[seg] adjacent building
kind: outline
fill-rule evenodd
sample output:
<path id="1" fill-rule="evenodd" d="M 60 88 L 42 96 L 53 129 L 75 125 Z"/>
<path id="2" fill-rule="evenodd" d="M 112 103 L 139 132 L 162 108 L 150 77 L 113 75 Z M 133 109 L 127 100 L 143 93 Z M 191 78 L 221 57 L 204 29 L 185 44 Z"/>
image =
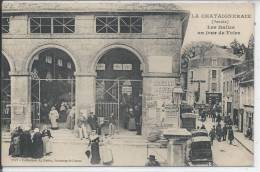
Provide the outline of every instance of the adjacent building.
<path id="1" fill-rule="evenodd" d="M 214 46 L 203 54 L 190 59 L 188 69 L 188 77 L 187 100 L 190 105 L 196 104 L 207 104 L 212 105 L 216 103 L 222 104 L 222 83 L 223 79 L 221 70 L 225 67 L 240 61 L 241 60 L 228 49 L 217 46 Z M 230 88 L 230 84 L 228 87 Z"/>
<path id="2" fill-rule="evenodd" d="M 234 80 L 236 65 L 237 67 L 238 63 L 234 64 L 233 64 L 222 69 L 223 82 L 222 85 L 223 89 L 222 94 L 223 94 L 222 105 L 223 108 L 222 111 L 224 115 L 224 116 L 229 115 L 233 118 L 234 123 L 237 124 L 238 118 L 239 101 L 235 101 L 239 99 L 239 84 Z"/>
<path id="3" fill-rule="evenodd" d="M 230 114 L 235 126 L 242 132 L 246 135 L 246 130 L 251 127 L 253 132 L 254 104 L 254 67 L 253 60 L 246 59 L 244 54 L 241 58 L 241 62 L 231 65 L 222 69 L 223 79 L 223 110 L 224 114 Z"/>

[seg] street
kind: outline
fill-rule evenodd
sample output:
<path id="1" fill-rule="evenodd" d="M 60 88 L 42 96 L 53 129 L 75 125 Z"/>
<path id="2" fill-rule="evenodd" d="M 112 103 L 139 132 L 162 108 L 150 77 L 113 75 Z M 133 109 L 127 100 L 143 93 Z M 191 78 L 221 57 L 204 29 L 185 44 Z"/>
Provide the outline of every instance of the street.
<path id="1" fill-rule="evenodd" d="M 254 164 L 254 156 L 249 152 L 239 143 L 234 139 L 232 145 L 230 145 L 228 141 L 223 141 L 219 142 L 216 140 L 214 140 L 213 147 L 212 146 L 213 153 L 213 157 L 214 163 L 218 166 L 253 166 Z M 205 126 L 208 132 L 209 132 L 212 127 L 213 123 L 211 122 L 211 118 L 207 118 L 207 119 L 204 123 Z M 201 126 L 202 122 L 198 120 L 197 121 L 197 126 Z M 222 126 L 223 128 L 223 123 Z"/>
<path id="2" fill-rule="evenodd" d="M 76 143 L 78 142 L 72 142 L 68 143 L 64 142 L 54 142 L 53 147 L 54 152 L 52 154 L 41 159 L 23 158 L 14 158 L 7 156 L 9 147 L 9 143 L 5 142 L 2 145 L 3 150 L 2 154 L 2 158 L 3 164 L 8 166 L 13 164 L 17 165 L 30 166 L 36 165 L 49 166 L 51 165 L 60 166 L 66 165 L 71 166 L 89 166 L 90 164 L 88 159 L 85 154 L 86 148 L 87 143 L 83 142 Z M 164 163 L 167 159 L 167 149 L 157 147 L 149 148 L 147 153 L 147 148 L 145 144 L 137 145 L 131 145 L 123 144 L 124 142 L 116 144 L 114 140 L 113 144 L 109 145 L 113 153 L 113 166 L 144 166 L 148 154 L 154 154 L 159 161 Z M 215 140 L 212 148 L 213 152 L 213 159 L 216 166 L 253 166 L 253 155 L 244 148 L 241 144 L 234 140 L 232 146 L 226 141 L 219 142 Z M 209 132 L 212 125 L 211 119 L 207 119 L 204 123 Z M 137 139 L 130 135 L 129 139 L 131 138 L 132 142 L 142 142 L 141 137 Z M 197 126 L 201 126 L 202 122 L 197 119 Z M 123 139 L 127 140 L 127 137 Z M 118 142 L 115 138 L 116 142 Z"/>

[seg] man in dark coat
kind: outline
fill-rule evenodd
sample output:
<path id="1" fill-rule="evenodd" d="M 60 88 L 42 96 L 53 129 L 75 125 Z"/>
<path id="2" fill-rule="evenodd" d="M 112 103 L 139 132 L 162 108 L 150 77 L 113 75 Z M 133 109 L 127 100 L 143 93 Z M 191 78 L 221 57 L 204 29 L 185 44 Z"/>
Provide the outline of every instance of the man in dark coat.
<path id="1" fill-rule="evenodd" d="M 215 126 L 213 124 L 213 127 L 210 132 L 209 134 L 211 141 L 211 145 L 213 145 L 213 142 L 215 138 L 216 134 Z"/>
<path id="2" fill-rule="evenodd" d="M 216 121 L 218 123 L 220 123 L 222 119 L 221 118 L 220 113 L 218 113 Z"/>
<path id="3" fill-rule="evenodd" d="M 92 112 L 90 112 L 90 114 L 87 120 L 87 121 L 90 126 L 92 130 L 98 130 L 98 124 L 96 115 Z"/>
<path id="4" fill-rule="evenodd" d="M 228 131 L 228 139 L 230 143 L 231 145 L 232 143 L 232 142 L 234 139 L 234 135 L 232 127 L 230 127 Z"/>
<path id="5" fill-rule="evenodd" d="M 219 123 L 216 128 L 217 141 L 218 140 L 220 143 L 222 135 L 222 131 L 221 124 Z"/>
<path id="6" fill-rule="evenodd" d="M 31 156 L 32 142 L 31 138 L 30 129 L 28 128 L 27 127 L 23 133 L 22 131 L 22 134 L 20 136 L 20 142 L 21 156 L 24 157 L 29 157 Z"/>
<path id="7" fill-rule="evenodd" d="M 149 167 L 156 166 L 160 166 L 160 163 L 156 160 L 154 155 L 149 155 L 148 162 L 144 165 Z"/>
<path id="8" fill-rule="evenodd" d="M 32 147 L 32 157 L 35 158 L 42 158 L 43 156 L 43 145 L 42 134 L 40 133 L 38 128 L 35 128 L 34 131 Z"/>
<path id="9" fill-rule="evenodd" d="M 212 122 L 215 122 L 216 116 L 216 112 L 217 111 L 213 110 L 212 117 Z"/>
<path id="10" fill-rule="evenodd" d="M 226 140 L 227 132 L 227 128 L 226 124 L 225 124 L 222 130 L 222 134 L 223 140 L 224 142 Z"/>
<path id="11" fill-rule="evenodd" d="M 93 138 L 91 141 L 91 164 L 99 164 L 101 160 L 99 148 L 99 137 L 95 137 L 97 138 Z"/>
<path id="12" fill-rule="evenodd" d="M 136 127 L 137 133 L 135 134 L 140 135 L 141 135 L 141 110 L 139 106 L 137 105 L 135 105 L 134 108 L 134 113 L 135 117 Z"/>

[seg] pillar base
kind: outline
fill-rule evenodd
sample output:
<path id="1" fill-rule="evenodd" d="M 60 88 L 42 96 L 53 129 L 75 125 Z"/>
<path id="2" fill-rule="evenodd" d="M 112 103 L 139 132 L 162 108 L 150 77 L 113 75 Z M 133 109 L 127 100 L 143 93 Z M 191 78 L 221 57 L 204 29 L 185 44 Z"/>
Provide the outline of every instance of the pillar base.
<path id="1" fill-rule="evenodd" d="M 32 124 L 30 123 L 11 123 L 10 125 L 10 129 L 11 133 L 16 127 L 21 127 L 22 129 L 29 128 L 31 129 L 32 128 Z"/>
<path id="2" fill-rule="evenodd" d="M 163 131 L 163 134 L 165 138 L 169 139 L 168 148 L 168 154 L 167 159 L 169 167 L 170 166 L 186 166 L 186 161 L 188 152 L 186 152 L 187 142 L 191 137 L 191 133 L 189 132 L 185 129 L 167 129 Z"/>

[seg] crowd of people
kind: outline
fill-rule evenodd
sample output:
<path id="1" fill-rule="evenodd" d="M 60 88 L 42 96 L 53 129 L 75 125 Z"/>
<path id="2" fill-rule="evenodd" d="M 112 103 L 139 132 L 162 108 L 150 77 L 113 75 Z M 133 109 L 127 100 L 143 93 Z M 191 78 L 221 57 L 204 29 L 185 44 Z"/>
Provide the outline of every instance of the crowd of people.
<path id="1" fill-rule="evenodd" d="M 209 116 L 213 119 L 212 121 L 214 125 L 212 127 L 209 133 L 210 139 L 211 139 L 211 143 L 213 146 L 213 141 L 216 139 L 218 142 L 225 141 L 228 139 L 228 140 L 231 145 L 234 139 L 234 132 L 232 127 L 233 123 L 231 117 L 229 116 L 225 116 L 225 118 L 223 119 L 222 118 L 220 114 L 220 113 L 217 114 Z M 222 127 L 221 122 L 221 121 L 223 120 L 224 124 Z"/>
<path id="2" fill-rule="evenodd" d="M 37 158 L 41 158 L 46 155 L 48 155 L 52 153 L 52 138 L 53 138 L 50 131 L 47 126 L 44 126 L 42 131 L 41 131 L 37 128 L 36 127 L 33 131 L 29 128 L 25 128 L 23 129 L 20 127 L 15 128 L 15 129 L 11 134 L 11 140 L 9 148 L 9 155 L 13 157 L 26 157 Z"/>
<path id="3" fill-rule="evenodd" d="M 46 103 L 43 103 L 42 107 L 41 105 L 41 122 L 45 123 L 46 124 L 51 123 L 51 129 L 55 129 L 54 130 L 59 128 L 59 123 L 65 123 L 66 128 L 70 129 L 74 129 L 75 119 L 75 106 L 71 106 L 69 103 L 65 102 L 61 102 L 60 106 L 50 106 Z"/>

